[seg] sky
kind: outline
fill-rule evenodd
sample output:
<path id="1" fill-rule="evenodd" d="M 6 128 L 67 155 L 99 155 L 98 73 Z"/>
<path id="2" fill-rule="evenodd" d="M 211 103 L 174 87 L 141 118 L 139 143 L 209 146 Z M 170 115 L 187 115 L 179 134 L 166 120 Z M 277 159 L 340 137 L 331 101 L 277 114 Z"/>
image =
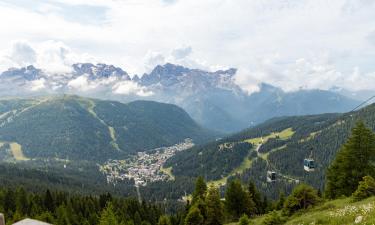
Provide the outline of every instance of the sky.
<path id="1" fill-rule="evenodd" d="M 375 0 L 369 0 L 132 0 L 0 0 L 0 28 L 3 32 L 0 36 L 0 72 L 10 67 L 19 67 L 31 64 L 50 72 L 57 73 L 70 71 L 72 63 L 82 62 L 105 63 L 119 66 L 132 75 L 148 72 L 157 65 L 169 62 L 211 71 L 233 67 L 238 68 L 235 82 L 250 93 L 257 90 L 258 84 L 265 82 L 282 88 L 287 91 L 318 88 L 327 89 L 337 86 L 352 90 L 362 90 L 375 89 Z"/>

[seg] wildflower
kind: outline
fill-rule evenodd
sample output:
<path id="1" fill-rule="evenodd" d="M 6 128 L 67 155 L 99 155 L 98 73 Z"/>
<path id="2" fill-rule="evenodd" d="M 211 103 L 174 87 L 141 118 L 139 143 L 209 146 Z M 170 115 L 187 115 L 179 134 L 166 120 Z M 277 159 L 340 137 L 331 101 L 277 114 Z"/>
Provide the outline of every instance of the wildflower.
<path id="1" fill-rule="evenodd" d="M 355 219 L 354 223 L 357 224 L 362 222 L 363 218 L 363 216 L 357 216 Z"/>

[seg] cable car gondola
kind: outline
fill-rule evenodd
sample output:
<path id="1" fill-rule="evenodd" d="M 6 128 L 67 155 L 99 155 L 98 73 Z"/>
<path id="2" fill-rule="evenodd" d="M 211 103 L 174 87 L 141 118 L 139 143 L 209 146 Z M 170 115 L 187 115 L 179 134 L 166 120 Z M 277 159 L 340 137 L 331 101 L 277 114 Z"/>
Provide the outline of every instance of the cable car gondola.
<path id="1" fill-rule="evenodd" d="M 314 171 L 316 166 L 315 167 L 315 163 L 313 157 L 313 148 L 311 148 L 310 156 L 309 157 L 304 159 L 304 170 L 308 172 L 312 172 Z"/>
<path id="2" fill-rule="evenodd" d="M 308 172 L 313 172 L 315 169 L 315 164 L 313 159 L 311 158 L 306 158 L 308 159 L 304 159 L 304 170 Z"/>
<path id="3" fill-rule="evenodd" d="M 274 171 L 267 171 L 267 182 L 270 183 L 276 182 L 276 172 Z"/>

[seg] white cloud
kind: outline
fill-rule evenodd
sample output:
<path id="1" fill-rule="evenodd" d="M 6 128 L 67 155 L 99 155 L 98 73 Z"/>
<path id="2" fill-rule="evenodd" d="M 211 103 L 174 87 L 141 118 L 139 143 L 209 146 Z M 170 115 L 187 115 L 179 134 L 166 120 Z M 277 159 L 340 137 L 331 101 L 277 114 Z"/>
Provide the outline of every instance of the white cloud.
<path id="1" fill-rule="evenodd" d="M 30 82 L 30 90 L 33 91 L 40 91 L 45 89 L 46 87 L 46 80 L 43 78 L 36 80 Z"/>
<path id="2" fill-rule="evenodd" d="M 69 81 L 67 85 L 71 93 L 78 94 L 90 94 L 95 96 L 100 95 L 100 93 L 107 95 L 105 96 L 117 95 L 126 96 L 130 95 L 134 95 L 144 97 L 152 96 L 153 92 L 148 90 L 144 87 L 132 81 L 126 80 L 122 80 L 118 78 L 114 77 L 105 78 L 93 80 L 89 79 L 88 75 L 83 75 Z"/>
<path id="3" fill-rule="evenodd" d="M 239 74 L 236 79 L 241 86 L 250 91 L 260 82 L 265 82 L 279 85 L 288 90 L 294 90 L 300 87 L 315 88 L 325 88 L 340 83 L 353 89 L 353 85 L 345 83 L 353 77 L 353 69 L 358 67 L 360 79 L 371 79 L 366 82 L 360 82 L 361 88 L 367 88 L 373 80 L 375 49 L 374 39 L 375 15 L 375 2 L 366 0 L 289 0 L 285 1 L 241 0 L 234 1 L 220 0 L 181 0 L 177 1 L 165 0 L 77 0 L 49 0 L 37 9 L 17 4 L 15 0 L 0 4 L 0 14 L 8 20 L 0 20 L 0 29 L 7 34 L 0 36 L 0 57 L 1 69 L 29 61 L 33 61 L 33 57 L 23 57 L 29 51 L 20 49 L 16 55 L 9 54 L 10 44 L 19 39 L 27 40 L 36 54 L 36 62 L 40 67 L 60 71 L 66 70 L 70 63 L 95 56 L 96 61 L 118 65 L 131 72 L 141 74 L 149 70 L 156 64 L 169 61 L 187 66 L 206 69 L 212 69 L 224 67 L 239 67 Z M 87 23 L 87 17 L 82 17 L 77 14 L 94 16 L 97 11 L 101 16 L 92 23 Z M 72 6 L 74 9 L 70 20 L 67 12 Z M 46 44 L 49 40 L 53 40 L 53 44 Z"/>
<path id="4" fill-rule="evenodd" d="M 132 94 L 144 97 L 147 97 L 153 95 L 153 92 L 149 91 L 144 87 L 140 86 L 136 83 L 131 81 L 123 81 L 115 84 L 112 88 L 114 94 L 125 95 L 130 95 Z"/>
<path id="5" fill-rule="evenodd" d="M 32 64 L 36 62 L 36 53 L 32 47 L 26 42 L 22 41 L 18 41 L 20 42 L 14 42 L 12 45 L 12 46 L 9 57 L 11 60 L 21 66 L 28 65 Z"/>
<path id="6" fill-rule="evenodd" d="M 82 75 L 68 82 L 68 87 L 72 89 L 74 89 L 78 91 L 86 91 L 94 89 L 98 85 L 90 83 L 89 82 L 88 76 L 84 75 Z"/>
<path id="7" fill-rule="evenodd" d="M 179 59 L 183 59 L 190 55 L 192 52 L 192 47 L 190 46 L 186 46 L 188 47 L 177 48 L 173 50 L 171 55 L 176 59 L 179 60 Z"/>
<path id="8" fill-rule="evenodd" d="M 95 58 L 87 54 L 78 54 L 65 44 L 61 42 L 48 40 L 37 44 L 33 45 L 28 42 L 20 40 L 22 41 L 13 41 L 11 48 L 6 50 L 2 54 L 0 53 L 1 70 L 3 71 L 11 67 L 24 67 L 29 65 L 33 65 L 37 67 L 45 70 L 50 73 L 65 73 L 71 71 L 71 65 L 78 62 L 98 62 Z"/>

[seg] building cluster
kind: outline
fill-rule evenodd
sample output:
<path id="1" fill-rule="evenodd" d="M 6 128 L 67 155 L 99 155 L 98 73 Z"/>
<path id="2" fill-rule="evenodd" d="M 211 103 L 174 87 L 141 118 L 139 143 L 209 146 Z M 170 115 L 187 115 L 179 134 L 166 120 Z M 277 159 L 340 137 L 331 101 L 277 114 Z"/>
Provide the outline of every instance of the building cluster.
<path id="1" fill-rule="evenodd" d="M 138 152 L 136 155 L 124 160 L 108 160 L 105 164 L 100 166 L 100 171 L 104 173 L 107 178 L 107 182 L 115 184 L 118 180 L 134 180 L 136 186 L 145 186 L 149 183 L 160 181 L 164 181 L 172 178 L 171 175 L 164 172 L 162 170 L 164 163 L 178 152 L 188 149 L 194 146 L 194 144 L 191 139 L 185 139 L 184 142 L 167 147 L 158 148 L 143 152 Z"/>

